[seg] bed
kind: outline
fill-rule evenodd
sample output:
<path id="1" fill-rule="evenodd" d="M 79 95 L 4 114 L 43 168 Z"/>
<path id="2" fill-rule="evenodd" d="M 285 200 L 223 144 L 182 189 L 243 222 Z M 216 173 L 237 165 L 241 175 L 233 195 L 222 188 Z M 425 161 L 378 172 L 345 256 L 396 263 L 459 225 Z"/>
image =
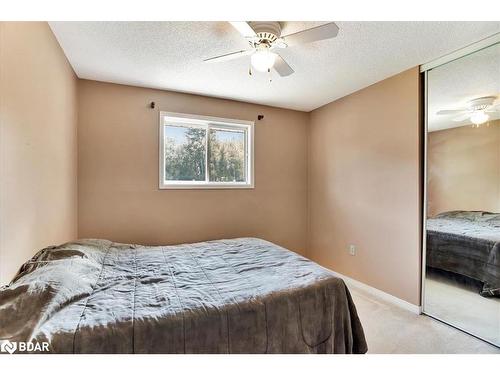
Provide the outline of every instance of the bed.
<path id="1" fill-rule="evenodd" d="M 44 249 L 23 265 L 18 274 L 10 284 L 0 289 L 0 340 L 48 343 L 50 353 L 366 353 L 367 347 L 362 327 L 349 292 L 343 281 L 310 260 L 264 240 L 253 238 L 239 238 L 173 246 L 151 247 L 115 243 L 104 240 L 82 240 Z"/>
<path id="2" fill-rule="evenodd" d="M 453 211 L 442 213 L 427 220 L 427 243 L 426 262 L 427 266 L 441 270 L 447 271 L 480 281 L 483 285 L 480 294 L 485 297 L 500 297 L 500 214 L 478 211 Z"/>

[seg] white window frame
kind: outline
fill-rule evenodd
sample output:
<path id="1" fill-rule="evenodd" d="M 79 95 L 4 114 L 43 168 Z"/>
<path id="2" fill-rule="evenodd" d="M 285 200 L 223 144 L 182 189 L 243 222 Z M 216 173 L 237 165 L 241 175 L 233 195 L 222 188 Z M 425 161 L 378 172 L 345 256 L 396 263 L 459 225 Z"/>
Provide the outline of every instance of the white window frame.
<path id="1" fill-rule="evenodd" d="M 254 122 L 250 121 L 213 117 L 160 111 L 159 124 L 159 189 L 250 189 L 254 188 Z M 208 129 L 242 129 L 246 130 L 245 154 L 246 164 L 246 181 L 242 182 L 209 182 L 208 165 L 205 166 L 205 181 L 165 181 L 164 134 L 166 124 L 171 125 L 181 125 L 198 126 L 207 129 L 207 133 L 206 142 L 208 142 Z"/>

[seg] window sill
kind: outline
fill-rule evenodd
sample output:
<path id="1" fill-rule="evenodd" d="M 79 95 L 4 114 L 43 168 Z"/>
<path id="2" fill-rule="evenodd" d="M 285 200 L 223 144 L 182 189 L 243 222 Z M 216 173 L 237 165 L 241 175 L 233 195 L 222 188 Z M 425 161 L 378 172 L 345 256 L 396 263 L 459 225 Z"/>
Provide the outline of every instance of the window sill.
<path id="1" fill-rule="evenodd" d="M 177 183 L 170 183 L 166 184 L 162 183 L 158 186 L 160 190 L 184 190 L 188 189 L 197 190 L 229 189 L 254 189 L 254 183 L 215 183 L 209 184 L 203 183 L 197 184 L 181 183 L 175 184 Z"/>

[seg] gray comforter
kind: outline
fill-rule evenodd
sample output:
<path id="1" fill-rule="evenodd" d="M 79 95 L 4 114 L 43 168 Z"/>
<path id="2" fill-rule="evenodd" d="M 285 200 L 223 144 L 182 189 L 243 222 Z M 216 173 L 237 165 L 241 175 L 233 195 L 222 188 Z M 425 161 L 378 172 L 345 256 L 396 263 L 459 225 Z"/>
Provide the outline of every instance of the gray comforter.
<path id="1" fill-rule="evenodd" d="M 148 247 L 115 243 L 103 240 L 82 240 L 42 250 L 24 265 L 12 283 L 0 290 L 0 340 L 38 342 L 47 342 L 52 353 L 365 353 L 367 348 L 362 328 L 349 292 L 343 281 L 309 260 L 269 242 L 253 238 L 240 238 L 174 246 Z"/>
<path id="2" fill-rule="evenodd" d="M 443 213 L 427 220 L 427 253 L 426 262 L 428 266 L 456 273 L 483 282 L 483 288 L 480 293 L 484 296 L 500 296 L 500 214 L 477 211 L 453 211 Z"/>

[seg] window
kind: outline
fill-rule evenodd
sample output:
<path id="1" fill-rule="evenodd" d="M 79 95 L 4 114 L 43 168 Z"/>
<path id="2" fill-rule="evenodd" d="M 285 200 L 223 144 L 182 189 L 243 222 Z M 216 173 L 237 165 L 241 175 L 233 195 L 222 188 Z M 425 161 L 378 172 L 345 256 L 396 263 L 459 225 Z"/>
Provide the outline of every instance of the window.
<path id="1" fill-rule="evenodd" d="M 204 188 L 253 188 L 253 122 L 171 113 L 161 112 L 160 119 L 160 189 Z"/>

